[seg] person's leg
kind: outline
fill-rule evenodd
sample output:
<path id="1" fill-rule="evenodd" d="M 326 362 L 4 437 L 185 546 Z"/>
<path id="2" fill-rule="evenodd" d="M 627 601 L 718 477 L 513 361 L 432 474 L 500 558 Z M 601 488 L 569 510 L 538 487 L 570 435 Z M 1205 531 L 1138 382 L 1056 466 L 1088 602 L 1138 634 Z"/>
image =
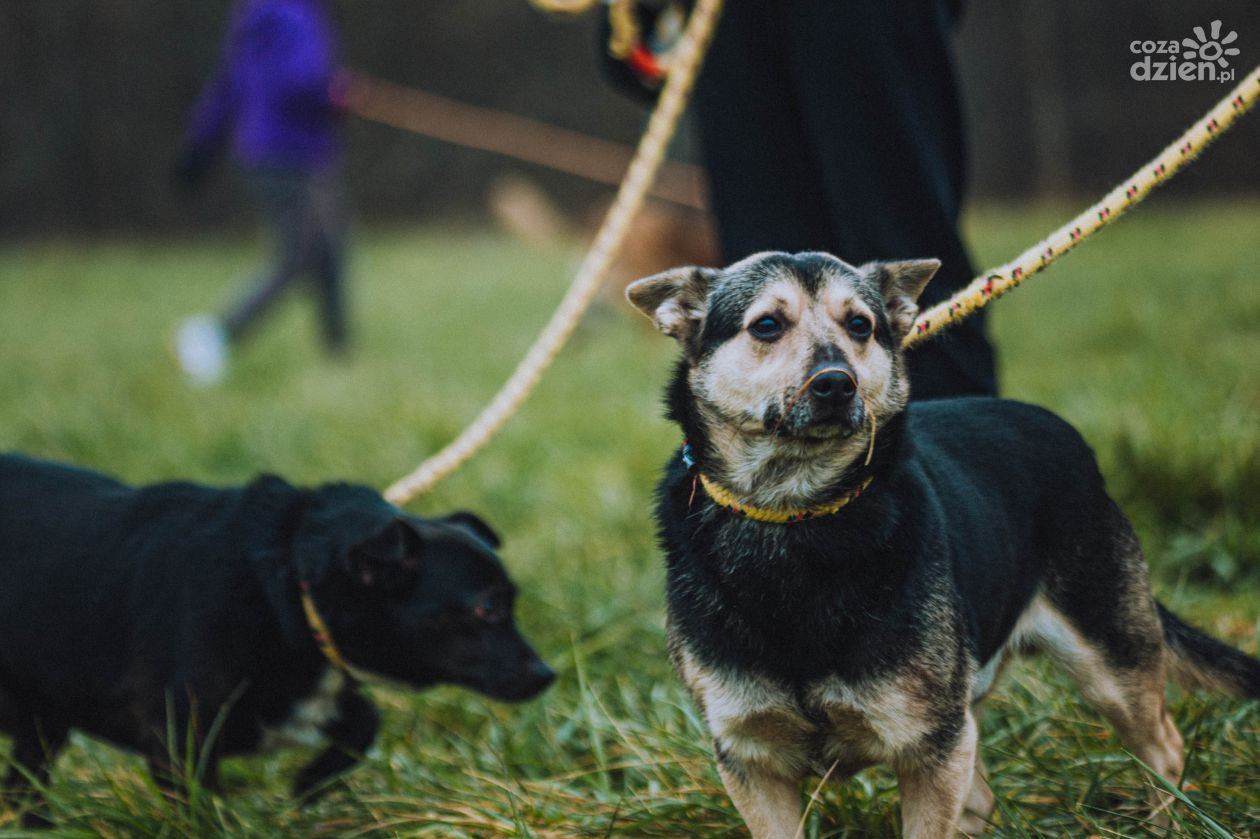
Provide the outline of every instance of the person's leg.
<path id="1" fill-rule="evenodd" d="M 313 231 L 310 219 L 307 177 L 304 173 L 281 171 L 247 172 L 248 184 L 255 197 L 273 248 L 273 258 L 267 270 L 230 308 L 223 320 L 228 339 L 234 343 L 243 339 L 270 309 L 282 292 L 291 285 L 308 260 Z"/>
<path id="2" fill-rule="evenodd" d="M 892 258 L 937 257 L 944 263 L 920 300 L 926 306 L 944 300 L 975 275 L 957 226 L 965 172 L 964 132 L 951 55 L 949 5 L 941 0 L 908 0 L 898 3 L 870 3 L 859 0 L 796 0 L 783 8 L 793 87 L 781 95 L 793 98 L 802 117 L 817 178 L 826 194 L 830 228 L 821 247 L 853 262 Z M 980 314 L 975 315 L 909 355 L 913 398 L 996 392 L 995 363 Z"/>
<path id="3" fill-rule="evenodd" d="M 826 200 L 802 125 L 802 116 L 789 94 L 790 86 L 785 53 L 792 45 L 784 43 L 782 14 L 767 0 L 744 0 L 728 3 L 720 19 L 706 61 L 696 85 L 695 111 L 704 160 L 709 174 L 712 205 L 726 262 L 732 262 L 762 250 L 791 251 L 826 248 L 831 224 Z"/>
<path id="4" fill-rule="evenodd" d="M 348 336 L 344 283 L 345 245 L 347 229 L 344 194 L 336 172 L 312 177 L 309 187 L 310 224 L 314 232 L 311 244 L 311 264 L 312 278 L 320 307 L 322 328 L 325 345 L 331 353 L 340 354 L 346 352 Z"/>

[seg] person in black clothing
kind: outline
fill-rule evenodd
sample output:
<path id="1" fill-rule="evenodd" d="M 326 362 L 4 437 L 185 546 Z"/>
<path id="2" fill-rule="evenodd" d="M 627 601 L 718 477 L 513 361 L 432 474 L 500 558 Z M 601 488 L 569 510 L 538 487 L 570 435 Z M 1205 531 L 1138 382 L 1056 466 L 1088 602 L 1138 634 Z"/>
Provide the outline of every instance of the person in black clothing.
<path id="1" fill-rule="evenodd" d="M 732 0 L 726 3 L 695 90 L 695 114 L 711 185 L 711 200 L 726 261 L 734 261 L 761 250 L 824 250 L 855 264 L 875 259 L 937 257 L 944 264 L 919 301 L 926 307 L 947 298 L 975 275 L 957 226 L 965 178 L 964 131 L 949 39 L 961 3 L 948 0 L 904 0 L 892 4 L 849 0 Z M 974 315 L 909 355 L 914 398 L 997 393 L 994 352 L 987 339 L 983 313 Z M 652 3 L 643 4 L 644 31 L 651 31 Z M 625 82 L 628 70 L 613 71 Z"/>

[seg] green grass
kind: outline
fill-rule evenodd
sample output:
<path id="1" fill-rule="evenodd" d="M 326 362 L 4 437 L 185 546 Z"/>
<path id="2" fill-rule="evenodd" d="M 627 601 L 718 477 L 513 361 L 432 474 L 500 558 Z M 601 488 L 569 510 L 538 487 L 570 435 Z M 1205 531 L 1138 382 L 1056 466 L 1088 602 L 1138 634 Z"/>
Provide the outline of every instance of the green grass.
<path id="1" fill-rule="evenodd" d="M 468 506 L 482 512 L 506 535 L 505 559 L 523 588 L 520 622 L 561 674 L 557 685 L 538 702 L 509 708 L 451 688 L 415 694 L 373 689 L 386 717 L 379 744 L 348 785 L 306 812 L 292 809 L 284 792 L 303 752 L 226 762 L 224 798 L 198 794 L 189 806 L 173 806 L 155 792 L 135 758 L 80 737 L 62 758 L 51 789 L 51 813 L 65 836 L 740 836 L 744 829 L 718 783 L 701 723 L 667 665 L 663 647 L 662 564 L 654 545 L 648 502 L 659 466 L 678 440 L 660 416 L 659 398 L 675 349 L 612 298 L 592 313 L 530 402 L 491 447 L 414 506 L 421 514 Z M 345 478 L 384 487 L 457 433 L 510 371 L 560 296 L 576 259 L 574 248 L 533 249 L 470 230 L 362 234 L 354 263 L 357 353 L 345 364 L 321 358 L 308 300 L 289 306 L 240 353 L 228 382 L 208 392 L 184 387 L 166 348 L 178 318 L 222 303 L 258 257 L 253 243 L 233 241 L 51 242 L 0 247 L 0 447 L 71 461 L 139 482 L 175 477 L 235 483 L 267 470 L 304 483 Z M 1097 449 L 1111 485 L 1143 534 L 1162 599 L 1219 636 L 1255 653 L 1260 625 L 1260 411 L 1260 205 L 1158 206 L 1135 214 L 993 308 L 1007 394 L 1050 406 L 1074 422 Z M 984 741 L 1000 805 L 995 836 L 1150 836 L 1136 809 L 1144 774 L 1059 674 L 1036 662 L 1017 667 L 985 717 Z M 1260 834 L 1260 711 L 1252 704 L 1173 692 L 1173 711 L 1190 747 L 1183 803 L 1174 810 L 1178 835 Z M 889 835 L 899 822 L 891 773 L 877 769 L 821 791 L 807 823 L 810 837 Z M 996 208 L 976 213 L 968 225 L 980 265 L 999 263 L 1039 238 L 1069 213 Z M 18 833 L 11 819 L 0 815 L 0 836 Z"/>

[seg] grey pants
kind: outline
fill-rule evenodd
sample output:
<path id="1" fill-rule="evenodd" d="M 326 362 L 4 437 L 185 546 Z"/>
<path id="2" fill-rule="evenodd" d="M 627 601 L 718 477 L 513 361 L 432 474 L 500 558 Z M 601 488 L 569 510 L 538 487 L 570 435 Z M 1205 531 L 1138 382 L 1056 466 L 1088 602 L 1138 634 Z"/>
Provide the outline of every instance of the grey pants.
<path id="1" fill-rule="evenodd" d="M 229 310 L 224 320 L 229 339 L 235 342 L 244 337 L 272 307 L 281 294 L 303 276 L 308 277 L 320 307 L 323 336 L 329 351 L 340 352 L 346 348 L 347 334 L 343 282 L 346 229 L 344 199 L 337 174 L 276 170 L 249 170 L 244 176 L 258 206 L 273 247 L 272 261 L 265 272 Z"/>

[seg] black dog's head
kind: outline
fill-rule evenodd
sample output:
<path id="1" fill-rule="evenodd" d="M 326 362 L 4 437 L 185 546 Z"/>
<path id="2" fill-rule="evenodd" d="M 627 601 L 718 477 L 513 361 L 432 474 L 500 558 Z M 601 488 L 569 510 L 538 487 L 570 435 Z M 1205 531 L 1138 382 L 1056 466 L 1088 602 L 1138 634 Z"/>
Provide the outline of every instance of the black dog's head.
<path id="1" fill-rule="evenodd" d="M 823 453 L 841 467 L 865 451 L 872 420 L 879 425 L 902 410 L 909 396 L 901 345 L 918 311 L 916 300 L 941 263 L 935 260 L 871 263 L 856 268 L 826 253 L 765 253 L 753 255 L 724 269 L 678 268 L 636 281 L 627 288 L 627 299 L 683 347 L 680 380 L 688 405 L 671 404 L 671 409 L 701 427 L 684 430 L 705 440 L 726 461 L 719 467 L 732 487 L 767 487 L 766 464 L 784 475 L 800 474 L 795 463 L 817 459 Z"/>
<path id="2" fill-rule="evenodd" d="M 318 489 L 296 533 L 295 555 L 301 577 L 309 582 L 315 602 L 341 654 L 354 670 L 420 687 L 441 682 L 463 685 L 500 700 L 521 701 L 537 695 L 553 681 L 554 674 L 517 630 L 512 616 L 516 590 L 495 552 L 500 540 L 487 524 L 469 512 L 429 521 L 404 513 L 367 487 L 332 483 Z"/>

